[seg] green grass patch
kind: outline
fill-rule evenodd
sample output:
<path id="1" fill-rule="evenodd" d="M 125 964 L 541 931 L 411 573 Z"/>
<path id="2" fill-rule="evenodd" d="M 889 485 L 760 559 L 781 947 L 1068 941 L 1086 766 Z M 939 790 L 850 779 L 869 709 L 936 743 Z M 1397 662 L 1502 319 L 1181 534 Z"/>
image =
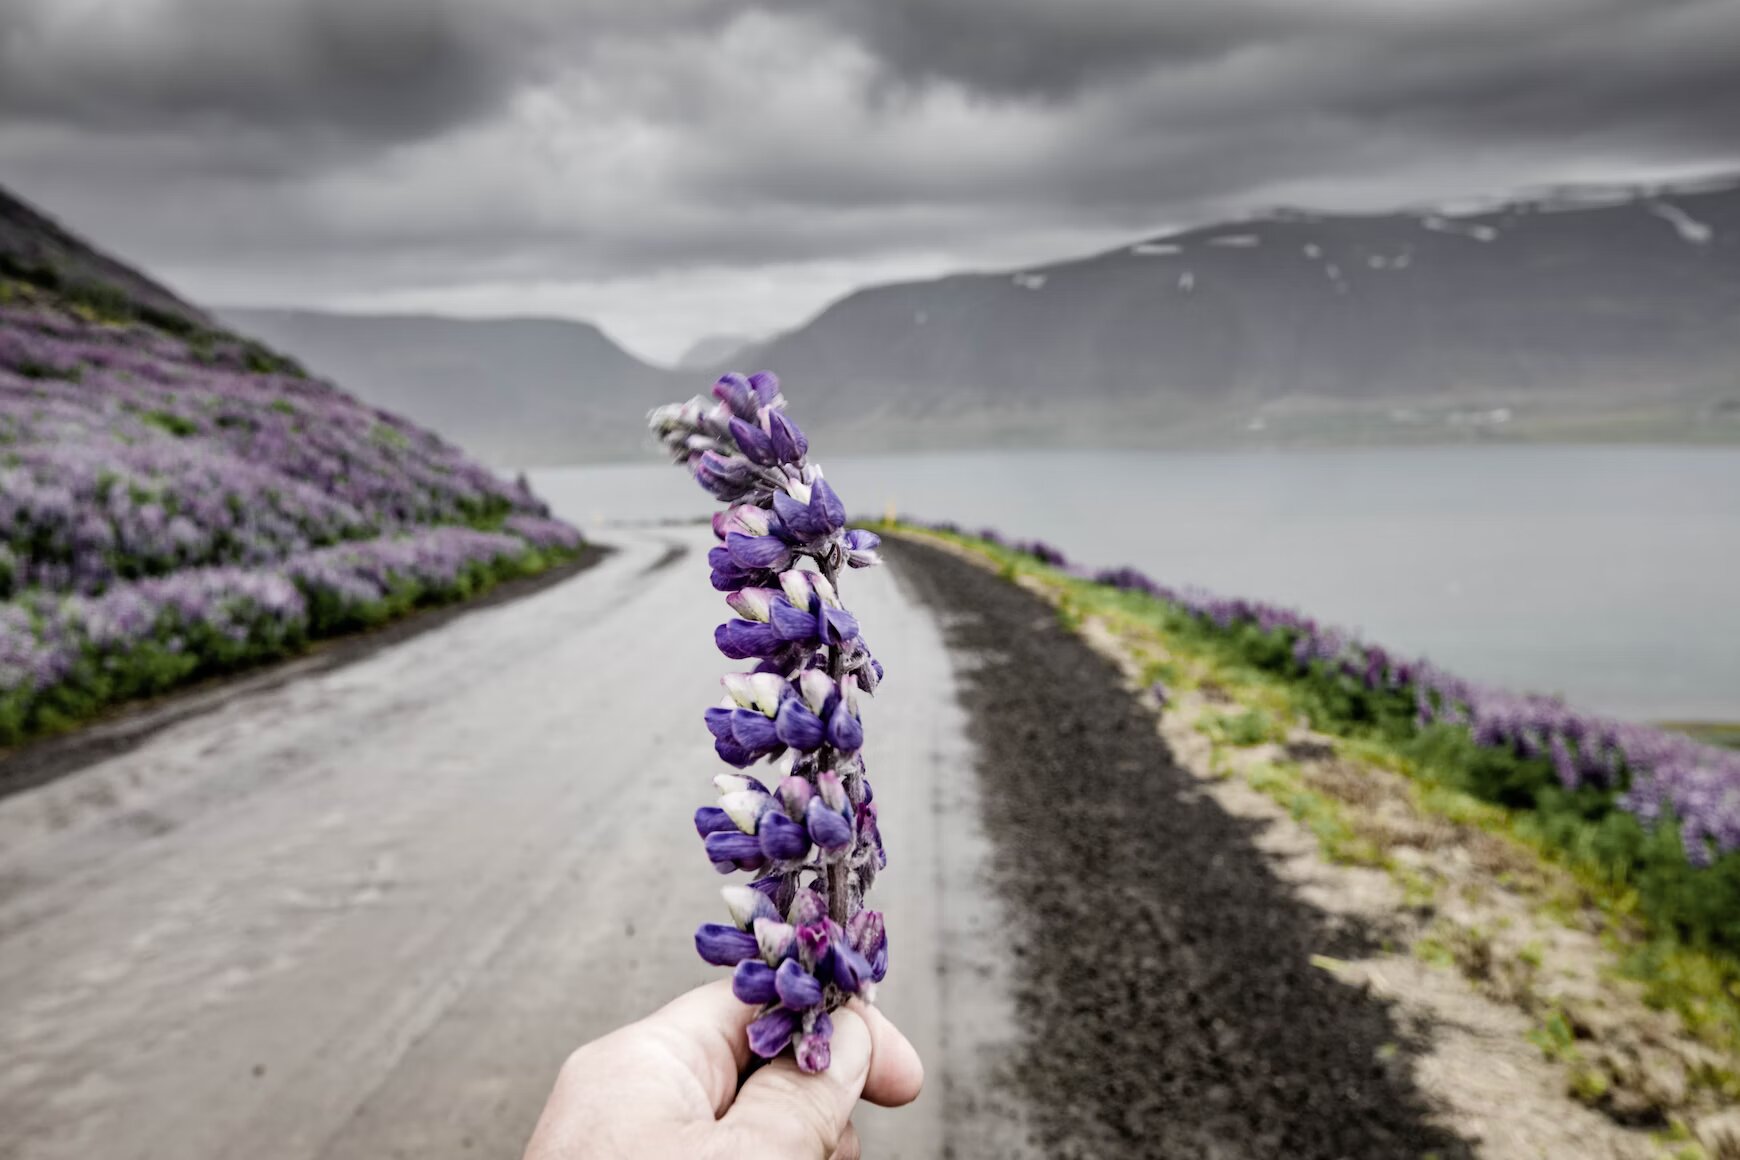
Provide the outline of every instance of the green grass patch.
<path id="1" fill-rule="evenodd" d="M 1210 714 L 1204 718 L 1203 729 L 1212 739 L 1224 744 L 1245 747 L 1285 740 L 1285 729 L 1271 715 L 1260 708 L 1252 708 L 1238 714 Z"/>
<path id="2" fill-rule="evenodd" d="M 187 437 L 201 433 L 201 427 L 193 421 L 169 411 L 156 410 L 142 413 L 141 418 L 143 422 L 161 429 L 177 437 Z"/>
<path id="3" fill-rule="evenodd" d="M 354 601 L 331 589 L 298 583 L 306 606 L 300 618 L 284 618 L 251 606 L 237 606 L 230 613 L 240 632 L 223 632 L 207 623 L 182 623 L 166 613 L 149 637 L 116 651 L 87 647 L 64 679 L 42 692 L 24 686 L 0 695 L 0 748 L 71 730 L 122 704 L 165 694 L 190 682 L 244 670 L 297 655 L 317 641 L 370 630 L 424 609 L 475 599 L 504 582 L 536 575 L 573 558 L 577 553 L 531 549 L 468 565 L 443 584 L 426 584 L 405 577 L 392 585 L 380 600 Z"/>
<path id="4" fill-rule="evenodd" d="M 41 295 L 53 300 L 88 321 L 121 325 L 141 323 L 184 340 L 196 357 L 211 357 L 221 348 L 234 348 L 243 368 L 251 373 L 276 374 L 299 378 L 308 377 L 299 363 L 268 348 L 260 342 L 205 325 L 177 311 L 138 301 L 120 287 L 95 279 L 72 276 L 49 263 L 27 260 L 17 255 L 0 253 L 0 284 L 6 291 L 0 302 Z"/>
<path id="5" fill-rule="evenodd" d="M 1740 722 L 1663 722 L 1662 728 L 1684 733 L 1704 743 L 1736 749 L 1740 749 Z"/>

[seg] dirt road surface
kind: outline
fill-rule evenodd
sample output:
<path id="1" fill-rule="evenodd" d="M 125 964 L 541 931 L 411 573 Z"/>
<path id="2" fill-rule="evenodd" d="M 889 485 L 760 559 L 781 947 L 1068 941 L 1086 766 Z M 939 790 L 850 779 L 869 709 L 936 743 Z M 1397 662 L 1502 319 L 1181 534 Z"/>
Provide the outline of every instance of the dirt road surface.
<path id="1" fill-rule="evenodd" d="M 517 1157 L 563 1057 L 576 1045 L 719 973 L 696 960 L 689 937 L 696 923 L 722 919 L 717 886 L 688 820 L 718 767 L 698 715 L 719 696 L 711 631 L 726 610 L 705 583 L 703 530 L 616 535 L 619 551 L 577 579 L 509 605 L 483 610 L 354 665 L 237 699 L 155 734 L 140 747 L 0 803 L 0 1156 L 10 1159 Z M 897 941 L 884 1003 L 932 1064 L 932 1085 L 919 1105 L 897 1114 L 866 1113 L 860 1128 L 879 1156 L 968 1155 L 1002 1128 L 975 1130 L 970 1104 L 990 1113 L 976 1064 L 1012 1026 L 978 970 L 947 958 L 956 926 L 991 926 L 971 858 L 972 780 L 950 665 L 933 618 L 901 597 L 887 571 L 852 576 L 852 599 L 893 675 L 871 709 L 877 783 L 894 860 L 876 890 Z M 939 843 L 938 831 L 965 827 L 969 842 Z"/>

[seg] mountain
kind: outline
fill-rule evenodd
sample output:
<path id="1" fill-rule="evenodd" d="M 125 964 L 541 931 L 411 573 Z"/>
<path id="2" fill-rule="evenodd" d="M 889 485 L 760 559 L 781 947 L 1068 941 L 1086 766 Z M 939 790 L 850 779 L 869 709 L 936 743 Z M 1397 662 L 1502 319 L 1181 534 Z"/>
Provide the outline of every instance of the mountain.
<path id="1" fill-rule="evenodd" d="M 1342 216 L 1287 210 L 1157 236 L 1077 261 L 867 288 L 845 297 L 796 330 L 746 347 L 725 336 L 702 339 L 674 372 L 640 363 L 587 323 L 541 319 L 489 321 L 229 309 L 222 317 L 342 380 L 366 399 L 426 423 L 503 465 L 643 456 L 642 414 L 706 385 L 690 371 L 773 368 L 789 383 L 804 425 L 844 452 L 996 445 L 1145 446 L 1200 443 L 1381 442 L 1487 438 L 1740 440 L 1740 179 L 1671 188 L 1577 187 L 1481 206 Z"/>
<path id="2" fill-rule="evenodd" d="M 109 298 L 117 309 L 153 317 L 174 327 L 212 327 L 211 317 L 154 280 L 84 242 L 42 213 L 0 187 L 0 275 L 53 293 L 64 289 L 78 291 L 86 298 Z"/>
<path id="3" fill-rule="evenodd" d="M 640 363 L 592 325 L 572 320 L 534 318 L 474 320 L 422 315 L 355 315 L 296 310 L 234 309 L 220 311 L 226 323 L 295 354 L 315 371 L 337 377 L 364 399 L 430 426 L 498 465 L 537 465 L 633 455 L 648 450 L 643 417 L 653 406 L 695 393 L 694 378 Z"/>
<path id="4" fill-rule="evenodd" d="M 863 289 L 834 304 L 805 326 L 743 352 L 738 362 L 775 369 L 802 399 L 805 424 L 847 440 L 854 449 L 998 443 L 1145 444 L 1201 439 L 1430 439 L 1501 434 L 1570 438 L 1740 438 L 1740 180 L 1673 189 L 1575 188 L 1464 212 L 1430 209 L 1368 215 L 1333 215 L 1286 211 L 1159 236 L 1084 259 L 994 274 L 971 274 Z"/>
<path id="5" fill-rule="evenodd" d="M 368 627 L 420 605 L 471 598 L 498 581 L 542 571 L 577 552 L 581 537 L 529 491 L 423 427 L 363 402 L 255 341 L 231 333 L 162 285 L 90 246 L 13 197 L 0 197 L 0 645 L 0 747 L 59 729 L 123 701 L 296 652 L 310 640 Z"/>
<path id="6" fill-rule="evenodd" d="M 711 370 L 733 362 L 735 357 L 755 345 L 757 340 L 742 335 L 708 335 L 697 340 L 676 361 L 676 368 L 687 370 Z"/>

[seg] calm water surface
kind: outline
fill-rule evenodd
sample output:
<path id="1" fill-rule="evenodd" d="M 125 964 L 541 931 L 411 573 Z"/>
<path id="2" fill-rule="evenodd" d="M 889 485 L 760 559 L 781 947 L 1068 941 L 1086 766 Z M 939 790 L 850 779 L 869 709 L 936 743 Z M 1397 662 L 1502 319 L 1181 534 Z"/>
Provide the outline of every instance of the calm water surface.
<path id="1" fill-rule="evenodd" d="M 1087 565 L 1133 564 L 1165 582 L 1289 603 L 1396 649 L 1428 656 L 1464 675 L 1521 689 L 1561 692 L 1576 704 L 1628 717 L 1740 720 L 1740 450 L 1659 448 L 1417 448 L 1387 450 L 1207 453 L 1046 451 L 933 454 L 824 461 L 830 478 L 856 513 L 886 510 L 1047 539 Z M 534 470 L 533 482 L 562 514 L 592 529 L 613 520 L 708 514 L 708 498 L 649 451 L 649 465 Z"/>

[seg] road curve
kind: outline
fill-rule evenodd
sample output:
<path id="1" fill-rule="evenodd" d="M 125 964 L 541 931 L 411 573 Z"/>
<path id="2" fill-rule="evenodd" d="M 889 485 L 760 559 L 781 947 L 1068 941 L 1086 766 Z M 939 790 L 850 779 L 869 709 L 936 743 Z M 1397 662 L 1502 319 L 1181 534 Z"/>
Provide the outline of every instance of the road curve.
<path id="1" fill-rule="evenodd" d="M 137 748 L 0 803 L 0 1159 L 517 1157 L 563 1056 L 578 1044 L 717 974 L 693 958 L 688 931 L 719 914 L 716 886 L 687 822 L 716 767 L 698 713 L 717 696 L 711 630 L 724 610 L 703 579 L 704 529 L 622 533 L 616 554 L 571 582 L 458 620 L 346 667 L 240 695 L 151 736 Z M 968 742 L 952 662 L 935 619 L 886 572 L 853 574 L 850 598 L 891 677 L 868 710 L 871 761 L 893 861 L 876 888 L 896 943 L 883 1005 L 912 1035 L 931 1070 L 926 1096 L 899 1113 L 867 1110 L 860 1124 L 871 1156 L 1019 1156 L 1025 1132 L 997 1080 L 1013 1028 Z"/>

